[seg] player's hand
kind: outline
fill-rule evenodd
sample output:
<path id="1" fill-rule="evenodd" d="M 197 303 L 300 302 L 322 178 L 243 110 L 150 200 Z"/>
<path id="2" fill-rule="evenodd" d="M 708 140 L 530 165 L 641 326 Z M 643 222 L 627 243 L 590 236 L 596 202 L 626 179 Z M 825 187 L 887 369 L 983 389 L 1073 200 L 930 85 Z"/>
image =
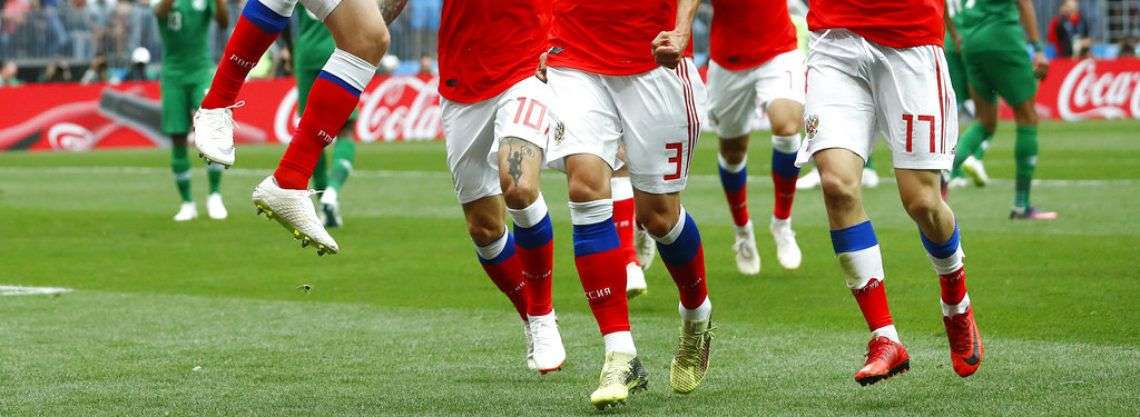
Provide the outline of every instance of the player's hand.
<path id="1" fill-rule="evenodd" d="M 689 34 L 676 31 L 663 31 L 658 34 L 652 43 L 652 50 L 655 60 L 660 65 L 672 69 L 676 68 L 684 57 L 683 55 L 689 41 Z"/>
<path id="2" fill-rule="evenodd" d="M 1048 71 L 1048 62 L 1043 52 L 1036 52 L 1032 60 L 1034 70 L 1034 74 L 1038 80 L 1044 79 Z"/>
<path id="3" fill-rule="evenodd" d="M 540 55 L 538 65 L 535 72 L 535 77 L 544 83 L 547 82 L 547 67 L 546 62 L 550 51 L 545 51 Z"/>

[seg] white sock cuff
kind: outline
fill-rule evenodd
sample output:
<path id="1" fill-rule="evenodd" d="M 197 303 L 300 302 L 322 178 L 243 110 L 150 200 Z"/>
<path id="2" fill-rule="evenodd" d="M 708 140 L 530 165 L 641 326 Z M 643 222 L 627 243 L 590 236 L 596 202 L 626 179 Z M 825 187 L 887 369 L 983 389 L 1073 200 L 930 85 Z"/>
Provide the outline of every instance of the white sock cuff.
<path id="1" fill-rule="evenodd" d="M 778 152 L 788 154 L 797 153 L 801 145 L 801 135 L 798 133 L 790 136 L 782 136 L 772 135 L 772 141 L 773 149 Z"/>
<path id="2" fill-rule="evenodd" d="M 744 157 L 739 163 L 735 164 L 730 164 L 726 161 L 722 155 L 718 153 L 717 158 L 719 167 L 731 173 L 737 173 L 744 169 L 747 165 L 747 156 Z"/>
<path id="3" fill-rule="evenodd" d="M 611 177 L 611 193 L 613 201 L 618 201 L 630 199 L 634 196 L 631 182 L 629 177 Z"/>
<path id="4" fill-rule="evenodd" d="M 963 299 L 956 305 L 949 305 L 940 299 L 939 301 L 942 313 L 944 317 L 949 317 L 960 314 L 964 314 L 970 305 L 970 301 L 968 293 L 963 295 Z"/>
<path id="5" fill-rule="evenodd" d="M 872 337 L 886 337 L 891 340 L 897 343 L 901 343 L 896 327 L 893 324 L 881 327 L 872 331 Z"/>
<path id="6" fill-rule="evenodd" d="M 613 199 L 600 199 L 587 202 L 569 202 L 571 221 L 573 225 L 586 225 L 599 223 L 603 221 L 611 219 L 613 215 Z"/>
<path id="7" fill-rule="evenodd" d="M 536 200 L 528 207 L 521 209 L 512 209 L 508 208 L 507 210 L 516 226 L 528 228 L 537 224 L 548 214 L 548 208 L 541 193 Z"/>
<path id="8" fill-rule="evenodd" d="M 630 331 L 619 331 L 603 335 L 603 339 L 605 348 L 605 352 L 620 352 L 635 355 L 637 354 L 636 348 Z"/>
<path id="9" fill-rule="evenodd" d="M 254 0 L 281 16 L 287 17 L 291 16 L 298 0 Z"/>
<path id="10" fill-rule="evenodd" d="M 949 257 L 940 259 L 928 254 L 928 256 L 932 263 L 935 272 L 940 275 L 950 274 L 962 268 L 964 264 L 964 253 L 960 245 L 957 250 Z"/>
<path id="11" fill-rule="evenodd" d="M 837 255 L 842 268 L 845 273 L 846 285 L 851 289 L 861 289 L 865 287 L 871 279 L 885 280 L 885 276 L 882 263 L 881 251 L 879 245 L 875 245 L 870 247 L 856 251 L 841 253 Z"/>
<path id="12" fill-rule="evenodd" d="M 322 69 L 322 70 L 334 75 L 348 83 L 359 91 L 363 91 L 376 73 L 376 66 L 346 51 L 336 48 Z"/>
<path id="13" fill-rule="evenodd" d="M 504 227 L 504 233 L 499 239 L 485 246 L 476 246 L 476 251 L 479 257 L 485 260 L 491 260 L 499 256 L 504 250 L 509 239 L 509 231 Z"/>
<path id="14" fill-rule="evenodd" d="M 311 12 L 319 21 L 323 22 L 334 9 L 340 4 L 340 0 L 301 0 L 301 2 L 309 12 Z M 298 0 L 287 0 L 296 3 Z"/>
<path id="15" fill-rule="evenodd" d="M 662 244 L 667 245 L 671 244 L 676 241 L 684 229 L 687 213 L 683 206 L 679 209 L 679 216 L 677 221 L 670 231 L 664 236 L 659 237 L 650 235 L 657 241 Z"/>
<path id="16" fill-rule="evenodd" d="M 686 309 L 683 304 L 678 303 L 678 311 L 683 321 L 707 321 L 711 316 L 711 302 L 707 295 L 701 305 L 694 309 Z"/>

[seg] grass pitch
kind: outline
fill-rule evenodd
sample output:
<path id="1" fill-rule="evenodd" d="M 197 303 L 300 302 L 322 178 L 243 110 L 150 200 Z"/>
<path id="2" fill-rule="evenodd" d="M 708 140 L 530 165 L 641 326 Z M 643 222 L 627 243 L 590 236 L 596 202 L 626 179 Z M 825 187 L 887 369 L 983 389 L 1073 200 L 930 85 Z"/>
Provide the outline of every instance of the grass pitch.
<path id="1" fill-rule="evenodd" d="M 479 269 L 450 185 L 441 142 L 362 145 L 354 173 L 342 194 L 346 227 L 333 231 L 344 253 L 322 259 L 303 249 L 279 226 L 254 216 L 248 191 L 269 172 L 282 150 L 278 147 L 244 147 L 222 184 L 232 218 L 176 224 L 170 220 L 178 204 L 165 150 L 0 155 L 0 285 L 67 287 L 75 291 L 55 296 L 0 296 L 0 415 L 512 415 L 594 415 L 588 399 L 602 361 L 601 344 L 573 268 L 564 176 L 547 171 L 543 183 L 556 225 L 555 303 L 569 355 L 565 370 L 542 378 L 524 368 L 522 330 L 510 306 Z M 763 225 L 772 204 L 767 139 L 755 134 L 750 195 L 764 265 L 761 277 L 741 277 L 732 263 L 730 221 L 715 173 L 715 137 L 703 137 L 683 200 L 702 228 L 713 304 L 720 327 L 707 383 L 690 396 L 670 393 L 667 372 L 678 325 L 675 290 L 658 259 L 648 275 L 650 294 L 631 303 L 635 338 L 651 376 L 650 388 L 612 415 L 1140 415 L 1140 275 L 1136 269 L 1140 243 L 1140 135 L 1137 121 L 1043 125 L 1035 203 L 1062 213 L 1059 222 L 1017 224 L 1006 219 L 1012 197 L 1012 131 L 1001 130 L 985 161 L 996 182 L 987 188 L 955 190 L 950 198 L 962 226 L 972 294 L 986 346 L 986 363 L 974 377 L 960 380 L 951 370 L 937 303 L 938 284 L 891 181 L 864 193 L 882 245 L 891 304 L 902 337 L 913 355 L 911 372 L 871 387 L 859 387 L 850 376 L 860 365 L 868 335 L 832 254 L 819 190 L 800 192 L 795 205 L 795 227 L 806 257 L 799 271 L 782 271 Z M 194 186 L 199 203 L 205 202 L 205 170 L 197 169 Z M 889 155 L 878 153 L 878 172 L 889 177 Z"/>

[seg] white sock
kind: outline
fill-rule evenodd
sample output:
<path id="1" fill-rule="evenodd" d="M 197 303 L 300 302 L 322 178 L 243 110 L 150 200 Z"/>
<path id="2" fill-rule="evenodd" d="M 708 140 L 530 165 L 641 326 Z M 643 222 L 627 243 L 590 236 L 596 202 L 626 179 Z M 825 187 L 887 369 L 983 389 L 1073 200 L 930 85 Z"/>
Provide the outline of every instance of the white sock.
<path id="1" fill-rule="evenodd" d="M 730 164 L 725 160 L 723 156 L 718 153 L 717 157 L 718 161 L 718 166 L 722 168 L 731 173 L 738 173 L 742 170 L 747 166 L 747 157 L 743 158 L 739 163 L 735 164 Z"/>
<path id="2" fill-rule="evenodd" d="M 620 352 L 635 355 L 637 354 L 636 348 L 630 331 L 619 331 L 603 335 L 605 352 Z"/>
<path id="3" fill-rule="evenodd" d="M 897 332 L 896 328 L 893 324 L 881 327 L 872 331 L 872 337 L 886 337 L 891 340 L 897 343 L 902 343 Z"/>
<path id="4" fill-rule="evenodd" d="M 504 250 L 509 239 L 508 235 L 509 231 L 505 228 L 502 236 L 495 241 L 485 246 L 476 246 L 476 251 L 479 257 L 485 260 L 492 260 L 499 256 Z"/>
<path id="5" fill-rule="evenodd" d="M 612 200 L 619 201 L 630 199 L 634 197 L 630 177 L 611 177 L 611 192 Z"/>
<path id="6" fill-rule="evenodd" d="M 711 301 L 707 296 L 702 304 L 695 309 L 687 309 L 682 304 L 678 303 L 678 310 L 682 319 L 685 321 L 707 321 L 711 316 Z"/>
<path id="7" fill-rule="evenodd" d="M 534 226 L 540 222 L 548 214 L 548 208 L 543 197 L 540 193 L 538 197 L 529 207 L 521 209 L 514 209 L 508 208 L 507 210 L 516 226 L 520 227 L 529 228 Z"/>
<path id="8" fill-rule="evenodd" d="M 950 305 L 940 300 L 940 304 L 943 316 L 946 317 L 950 317 L 954 315 L 964 314 L 970 305 L 970 300 L 968 294 L 964 294 L 962 299 L 957 305 Z"/>

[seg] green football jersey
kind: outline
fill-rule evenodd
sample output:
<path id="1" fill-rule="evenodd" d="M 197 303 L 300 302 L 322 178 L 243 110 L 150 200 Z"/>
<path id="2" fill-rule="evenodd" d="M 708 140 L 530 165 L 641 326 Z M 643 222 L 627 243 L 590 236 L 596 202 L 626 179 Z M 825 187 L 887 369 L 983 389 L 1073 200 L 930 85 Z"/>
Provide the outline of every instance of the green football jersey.
<path id="1" fill-rule="evenodd" d="M 311 13 L 299 4 L 297 8 L 298 20 L 298 34 L 293 53 L 295 66 L 299 69 L 321 69 L 334 51 L 335 43 L 329 30 Z"/>
<path id="2" fill-rule="evenodd" d="M 162 53 L 163 59 L 162 72 L 165 77 L 188 75 L 201 71 L 209 71 L 213 66 L 210 55 L 208 37 L 210 22 L 214 19 L 215 0 L 173 0 L 173 5 L 165 20 L 160 18 L 158 23 L 163 49 Z"/>
<path id="3" fill-rule="evenodd" d="M 1020 17 L 1017 6 L 1017 0 L 964 0 L 962 11 L 958 14 L 960 21 L 958 22 L 965 49 L 975 51 L 1014 51 L 1025 52 L 1026 40 L 1024 32 L 1020 24 Z"/>

